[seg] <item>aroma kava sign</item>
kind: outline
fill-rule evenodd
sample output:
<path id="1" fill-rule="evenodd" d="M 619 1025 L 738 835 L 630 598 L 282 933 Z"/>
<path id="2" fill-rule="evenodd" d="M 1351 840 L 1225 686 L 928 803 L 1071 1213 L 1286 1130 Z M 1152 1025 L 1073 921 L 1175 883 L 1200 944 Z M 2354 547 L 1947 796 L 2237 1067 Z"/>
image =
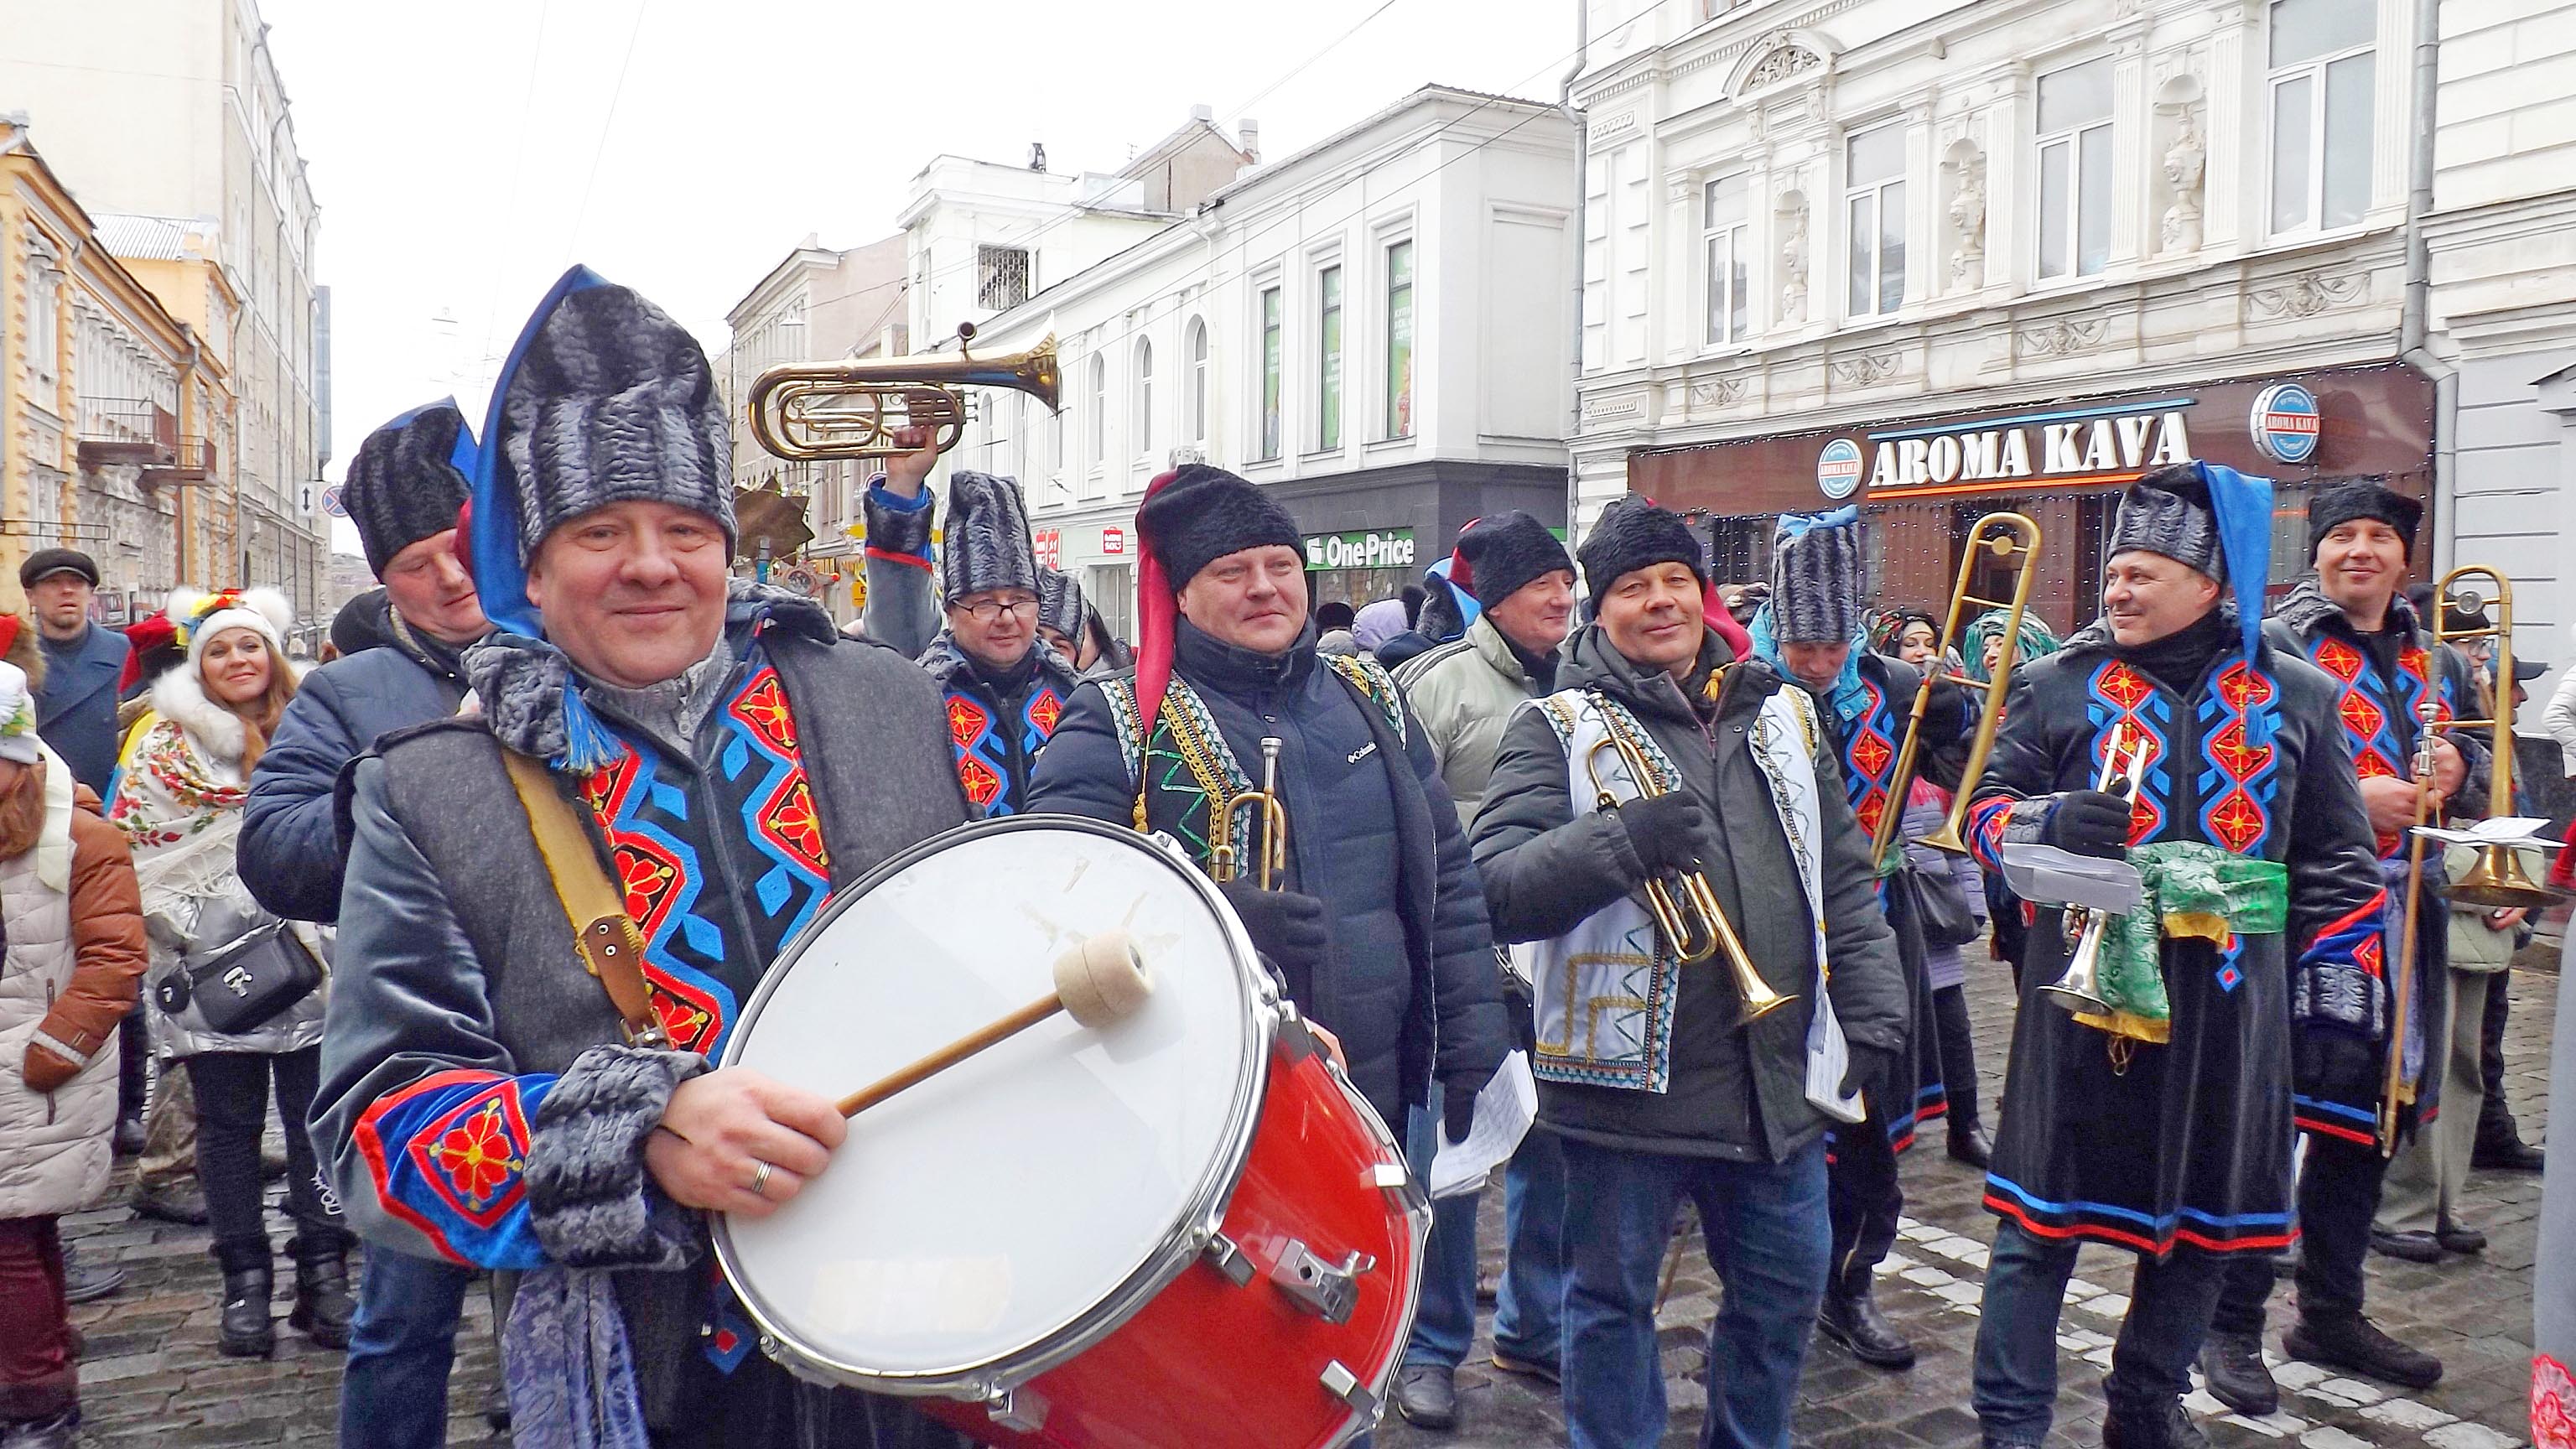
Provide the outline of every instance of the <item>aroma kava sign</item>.
<path id="1" fill-rule="evenodd" d="M 1867 478 L 1872 492 L 2029 479 L 2111 481 L 2169 464 L 2191 461 L 2194 457 L 2183 410 L 2191 399 L 2170 399 L 2111 408 L 2078 409 L 1866 434 L 1871 455 Z M 1850 446 L 1848 439 L 1833 439 L 1825 447 Z"/>

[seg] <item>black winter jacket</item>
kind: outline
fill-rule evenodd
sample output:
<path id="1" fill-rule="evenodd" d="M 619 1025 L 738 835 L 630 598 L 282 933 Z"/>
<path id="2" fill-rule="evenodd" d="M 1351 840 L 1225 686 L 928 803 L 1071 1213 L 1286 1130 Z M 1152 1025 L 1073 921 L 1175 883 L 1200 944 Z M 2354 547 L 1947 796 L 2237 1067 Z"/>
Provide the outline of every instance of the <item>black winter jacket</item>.
<path id="1" fill-rule="evenodd" d="M 1669 1087 L 1663 1094 L 1547 1081 L 1541 1083 L 1541 1125 L 1585 1141 L 1622 1149 L 1776 1163 L 1815 1140 L 1828 1122 L 1804 1097 L 1805 1052 L 1815 969 L 1812 927 L 1794 859 L 1751 745 L 1749 727 L 1768 696 L 1792 685 L 1758 659 L 1727 668 L 1713 722 L 1704 726 L 1669 673 L 1645 673 L 1616 651 L 1596 623 L 1569 638 L 1556 681 L 1560 689 L 1596 688 L 1633 711 L 1680 770 L 1689 789 L 1711 811 L 1725 850 L 1705 871 L 1725 913 L 1768 985 L 1803 999 L 1748 1026 L 1737 1023 L 1738 996 L 1723 959 L 1681 968 Z M 1565 751 L 1544 715 L 1524 709 L 1509 724 L 1474 832 L 1475 851 L 1499 939 L 1526 942 L 1560 936 L 1642 884 L 1643 868 L 1615 811 L 1575 818 Z M 1835 746 L 1821 729 L 1813 758 L 1825 844 L 1823 880 L 1832 1001 L 1853 1046 L 1893 1055 L 1905 1046 L 1910 998 L 1894 940 L 1875 896 L 1867 844 L 1846 797 Z M 1701 669 L 1729 665 L 1729 647 L 1711 631 L 1702 646 Z"/>
<path id="2" fill-rule="evenodd" d="M 1511 1046 L 1484 904 L 1455 811 L 1420 725 L 1408 715 L 1401 745 L 1388 734 L 1383 715 L 1316 659 L 1311 632 L 1284 656 L 1261 656 L 1225 645 L 1182 621 L 1176 643 L 1175 672 L 1200 694 L 1235 757 L 1257 773 L 1263 736 L 1282 739 L 1280 782 L 1290 823 L 1291 887 L 1325 900 L 1333 954 L 1300 1009 L 1341 1039 L 1355 1083 L 1392 1125 L 1424 1097 L 1430 1076 L 1470 1088 L 1483 1085 Z M 1097 682 L 1082 685 L 1038 763 L 1030 809 L 1131 824 L 1136 790 L 1106 697 Z"/>

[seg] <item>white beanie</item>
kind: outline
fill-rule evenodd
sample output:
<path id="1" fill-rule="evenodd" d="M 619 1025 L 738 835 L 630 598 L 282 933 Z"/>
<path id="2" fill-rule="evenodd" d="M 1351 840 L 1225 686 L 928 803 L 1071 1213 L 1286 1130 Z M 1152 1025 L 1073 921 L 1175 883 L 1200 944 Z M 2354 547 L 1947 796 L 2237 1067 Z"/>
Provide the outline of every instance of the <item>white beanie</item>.
<path id="1" fill-rule="evenodd" d="M 222 590 L 211 594 L 183 586 L 173 592 L 165 613 L 174 626 L 191 665 L 199 661 L 205 642 L 228 628 L 250 628 L 261 634 L 281 661 L 285 657 L 284 631 L 292 625 L 292 608 L 284 596 L 274 589 Z"/>
<path id="2" fill-rule="evenodd" d="M 40 746 L 32 698 L 26 674 L 16 665 L 0 662 L 0 759 L 34 765 L 40 757 Z"/>

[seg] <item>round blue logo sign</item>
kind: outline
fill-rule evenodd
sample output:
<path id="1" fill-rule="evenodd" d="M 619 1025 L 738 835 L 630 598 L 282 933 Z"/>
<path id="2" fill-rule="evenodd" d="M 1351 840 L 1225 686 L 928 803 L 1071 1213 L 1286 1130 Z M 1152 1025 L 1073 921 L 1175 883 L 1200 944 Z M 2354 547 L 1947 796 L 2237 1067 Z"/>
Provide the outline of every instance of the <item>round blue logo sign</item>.
<path id="1" fill-rule="evenodd" d="M 2281 463 L 2302 464 L 2313 459 L 2320 441 L 2320 407 L 2314 394 L 2296 382 L 2271 385 L 2256 396 L 2251 413 L 2251 434 L 2254 445 L 2265 456 Z"/>
<path id="2" fill-rule="evenodd" d="M 1858 445 L 1849 439 L 1837 438 L 1826 443 L 1820 453 L 1818 465 L 1818 484 L 1825 496 L 1839 500 L 1849 496 L 1860 486 L 1863 470 L 1862 454 Z"/>

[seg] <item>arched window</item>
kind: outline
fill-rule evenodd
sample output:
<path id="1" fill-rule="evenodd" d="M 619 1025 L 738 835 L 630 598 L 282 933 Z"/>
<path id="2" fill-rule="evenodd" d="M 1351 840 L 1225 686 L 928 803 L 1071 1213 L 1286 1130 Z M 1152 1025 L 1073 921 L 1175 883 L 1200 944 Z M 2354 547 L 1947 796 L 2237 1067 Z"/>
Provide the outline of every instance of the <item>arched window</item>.
<path id="1" fill-rule="evenodd" d="M 1134 455 L 1141 458 L 1149 456 L 1152 449 L 1152 406 L 1153 354 L 1150 340 L 1139 339 L 1135 347 L 1134 380 L 1131 423 L 1131 441 Z"/>
<path id="2" fill-rule="evenodd" d="M 1106 379 L 1105 358 L 1095 354 L 1090 366 L 1090 405 L 1088 410 L 1090 425 L 1090 462 L 1097 466 L 1105 461 L 1106 424 Z"/>
<path id="3" fill-rule="evenodd" d="M 1208 333 L 1203 319 L 1193 318 L 1189 324 L 1186 343 L 1188 376 L 1186 382 L 1186 418 L 1188 441 L 1204 445 L 1208 436 L 1209 351 Z"/>

